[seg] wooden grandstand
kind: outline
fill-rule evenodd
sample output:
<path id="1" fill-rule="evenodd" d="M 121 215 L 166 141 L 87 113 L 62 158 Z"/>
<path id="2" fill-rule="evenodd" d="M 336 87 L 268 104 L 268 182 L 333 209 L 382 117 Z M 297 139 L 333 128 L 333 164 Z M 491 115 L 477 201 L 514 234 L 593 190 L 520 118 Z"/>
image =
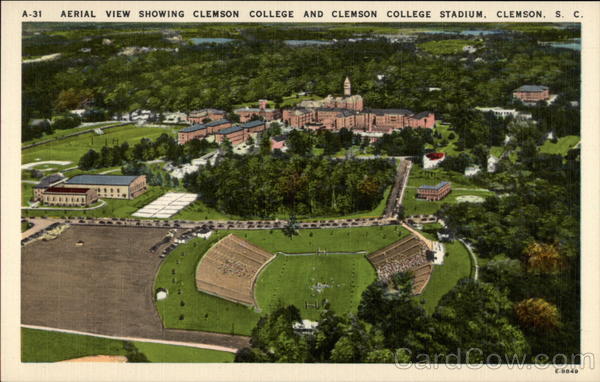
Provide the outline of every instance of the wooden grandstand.
<path id="1" fill-rule="evenodd" d="M 275 255 L 249 242 L 234 235 L 230 234 L 211 247 L 202 258 L 198 265 L 196 272 L 196 285 L 198 290 L 241 304 L 256 306 L 254 295 L 254 285 L 257 277 L 263 267 L 273 259 Z"/>
<path id="2" fill-rule="evenodd" d="M 367 257 L 376 269 L 378 276 L 380 280 L 388 281 L 395 273 L 411 271 L 414 277 L 413 294 L 420 294 L 428 283 L 433 267 L 427 256 L 428 246 L 416 236 L 412 234 L 371 254 Z"/>

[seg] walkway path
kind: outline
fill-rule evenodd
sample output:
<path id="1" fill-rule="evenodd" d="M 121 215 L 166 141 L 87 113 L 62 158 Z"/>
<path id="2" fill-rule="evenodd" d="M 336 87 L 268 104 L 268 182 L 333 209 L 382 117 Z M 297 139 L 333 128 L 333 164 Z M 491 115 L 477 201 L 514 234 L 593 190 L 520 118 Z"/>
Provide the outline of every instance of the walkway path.
<path id="1" fill-rule="evenodd" d="M 383 216 L 389 218 L 397 216 L 401 206 L 406 186 L 412 165 L 411 160 L 400 158 L 399 161 L 393 187 L 388 198 L 387 204 Z"/>
<path id="2" fill-rule="evenodd" d="M 92 333 L 74 330 L 53 328 L 49 327 L 34 325 L 28 325 L 22 324 L 21 327 L 25 328 L 56 332 L 81 335 L 118 340 L 154 343 L 169 345 L 182 346 L 219 351 L 235 353 L 238 350 L 235 348 L 216 345 L 201 343 L 186 342 L 169 340 L 148 338 L 114 336 L 112 336 Z"/>
<path id="3" fill-rule="evenodd" d="M 61 208 L 53 207 L 21 207 L 21 209 L 26 210 L 47 210 L 68 211 L 81 211 L 94 210 L 102 207 L 107 204 L 106 203 L 105 201 L 100 199 L 100 203 L 97 205 L 92 207 L 82 208 L 77 208 L 59 207 Z"/>
<path id="4" fill-rule="evenodd" d="M 452 190 L 455 191 L 464 191 L 483 192 L 492 192 L 492 191 L 482 188 L 457 188 L 453 187 Z M 415 186 L 406 186 L 406 188 L 413 189 L 419 188 Z"/>
<path id="5" fill-rule="evenodd" d="M 474 270 L 473 280 L 478 280 L 478 275 L 479 267 L 478 263 L 477 258 L 472 250 L 471 246 L 468 244 L 462 239 L 458 239 L 467 249 L 470 255 L 473 262 Z"/>

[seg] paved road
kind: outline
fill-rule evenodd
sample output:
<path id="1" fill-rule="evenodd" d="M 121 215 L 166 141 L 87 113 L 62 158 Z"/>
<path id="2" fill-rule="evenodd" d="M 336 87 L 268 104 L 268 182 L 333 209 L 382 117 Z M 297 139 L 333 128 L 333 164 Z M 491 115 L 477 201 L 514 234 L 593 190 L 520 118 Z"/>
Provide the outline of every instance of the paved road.
<path id="1" fill-rule="evenodd" d="M 270 229 L 279 229 L 284 227 L 289 223 L 285 220 L 198 220 L 160 220 L 129 218 L 100 218 L 83 217 L 70 219 L 54 218 L 47 218 L 53 222 L 66 223 L 79 226 L 104 226 L 127 227 L 166 228 L 185 228 L 190 229 L 204 227 L 212 230 L 223 229 L 245 230 Z M 363 227 L 393 225 L 401 224 L 395 217 L 380 217 L 378 218 L 360 218 L 319 220 L 297 223 L 298 228 L 303 229 L 326 229 Z"/>
<path id="2" fill-rule="evenodd" d="M 22 239 L 24 239 L 41 231 L 45 229 L 49 226 L 55 222 L 55 221 L 47 219 L 43 219 L 34 218 L 30 219 L 26 219 L 33 224 L 33 226 L 27 230 L 22 233 Z"/>

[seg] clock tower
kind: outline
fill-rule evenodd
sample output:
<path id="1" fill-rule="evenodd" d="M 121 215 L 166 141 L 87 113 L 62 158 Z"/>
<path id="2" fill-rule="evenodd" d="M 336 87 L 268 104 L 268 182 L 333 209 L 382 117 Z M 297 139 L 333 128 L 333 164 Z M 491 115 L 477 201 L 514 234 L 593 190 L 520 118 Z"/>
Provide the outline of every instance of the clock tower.
<path id="1" fill-rule="evenodd" d="M 343 87 L 344 87 L 344 96 L 350 96 L 351 94 L 351 85 L 350 81 L 348 77 L 346 77 Z"/>

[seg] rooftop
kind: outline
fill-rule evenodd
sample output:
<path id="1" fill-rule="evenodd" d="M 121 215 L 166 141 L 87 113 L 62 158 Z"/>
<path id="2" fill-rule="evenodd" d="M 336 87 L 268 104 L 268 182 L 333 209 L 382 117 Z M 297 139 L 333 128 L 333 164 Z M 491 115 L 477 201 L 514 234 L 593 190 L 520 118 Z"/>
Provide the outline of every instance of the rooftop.
<path id="1" fill-rule="evenodd" d="M 205 126 L 209 127 L 218 126 L 224 124 L 230 123 L 230 121 L 226 119 L 221 119 L 219 120 L 212 121 L 210 122 L 205 124 Z"/>
<path id="2" fill-rule="evenodd" d="M 244 128 L 250 128 L 259 126 L 265 124 L 265 121 L 259 120 L 253 120 L 255 121 L 250 121 L 241 125 L 240 126 Z"/>
<path id="3" fill-rule="evenodd" d="M 271 109 L 267 108 L 263 109 L 257 108 L 244 107 L 246 108 L 239 108 L 234 110 L 234 112 L 242 112 L 246 111 L 255 112 L 260 112 L 262 111 L 267 112 L 267 113 L 276 111 L 275 109 Z"/>
<path id="4" fill-rule="evenodd" d="M 67 178 L 59 174 L 53 174 L 42 178 L 38 184 L 33 187 L 36 188 L 47 188 L 53 184 L 54 184 Z"/>
<path id="5" fill-rule="evenodd" d="M 225 114 L 225 111 L 216 109 L 208 108 L 206 109 L 204 109 L 192 111 L 191 110 L 190 115 L 195 114 L 207 113 L 218 114 Z"/>
<path id="6" fill-rule="evenodd" d="M 177 132 L 181 133 L 185 133 L 192 132 L 205 129 L 207 128 L 207 126 L 203 124 L 194 124 L 196 125 L 189 126 L 182 129 Z"/>
<path id="7" fill-rule="evenodd" d="M 539 92 L 544 91 L 549 89 L 549 88 L 545 86 L 535 85 L 524 85 L 514 90 L 514 92 Z"/>
<path id="8" fill-rule="evenodd" d="M 434 186 L 428 185 L 423 185 L 417 188 L 420 189 L 439 190 L 439 189 L 448 184 L 449 184 L 449 182 L 443 181 L 438 184 Z"/>
<path id="9" fill-rule="evenodd" d="M 233 126 L 219 131 L 215 133 L 218 134 L 225 135 L 234 133 L 245 129 L 241 126 Z"/>
<path id="10" fill-rule="evenodd" d="M 412 116 L 412 118 L 416 119 L 420 119 L 430 116 L 428 115 L 432 113 L 428 111 L 424 111 L 419 113 L 418 113 Z"/>
<path id="11" fill-rule="evenodd" d="M 271 137 L 272 140 L 277 142 L 281 142 L 286 140 L 288 138 L 284 135 L 279 135 Z"/>
<path id="12" fill-rule="evenodd" d="M 390 114 L 410 115 L 414 114 L 413 112 L 407 109 L 370 109 L 369 112 L 379 115 Z"/>
<path id="13" fill-rule="evenodd" d="M 88 190 L 89 192 L 89 188 L 80 188 L 60 187 L 50 187 L 44 192 L 47 193 L 66 193 L 83 194 L 87 193 Z"/>
<path id="14" fill-rule="evenodd" d="M 77 185 L 86 185 L 90 184 L 97 185 L 122 186 L 127 186 L 131 184 L 140 175 L 105 175 L 86 174 L 75 176 L 67 181 L 66 184 Z"/>
<path id="15" fill-rule="evenodd" d="M 445 157 L 445 153 L 437 152 L 434 152 L 426 154 L 426 157 L 430 159 L 431 160 L 435 160 L 440 159 Z"/>

